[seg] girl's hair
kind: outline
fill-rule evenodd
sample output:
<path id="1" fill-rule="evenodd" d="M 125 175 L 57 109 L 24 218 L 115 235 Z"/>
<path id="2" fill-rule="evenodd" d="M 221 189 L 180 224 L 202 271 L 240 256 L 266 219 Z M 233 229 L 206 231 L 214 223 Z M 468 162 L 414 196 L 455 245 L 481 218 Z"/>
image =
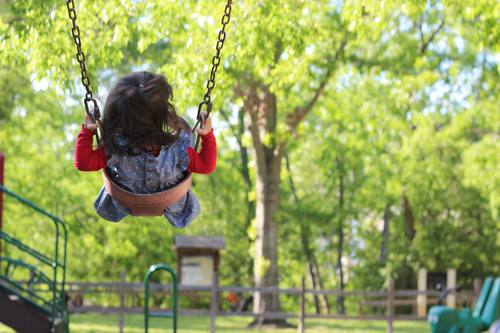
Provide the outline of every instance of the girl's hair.
<path id="1" fill-rule="evenodd" d="M 184 122 L 176 113 L 175 107 L 171 102 L 173 98 L 172 88 L 164 76 L 144 71 L 145 72 L 134 72 L 121 78 L 109 94 L 104 109 L 102 123 L 102 143 L 110 153 L 122 155 L 127 154 L 131 156 L 140 154 L 134 154 L 134 148 L 138 147 L 146 153 L 151 153 L 156 149 L 156 145 L 169 145 L 178 139 L 181 130 L 186 128 Z M 118 134 L 130 141 L 126 147 L 119 145 L 115 138 Z"/>

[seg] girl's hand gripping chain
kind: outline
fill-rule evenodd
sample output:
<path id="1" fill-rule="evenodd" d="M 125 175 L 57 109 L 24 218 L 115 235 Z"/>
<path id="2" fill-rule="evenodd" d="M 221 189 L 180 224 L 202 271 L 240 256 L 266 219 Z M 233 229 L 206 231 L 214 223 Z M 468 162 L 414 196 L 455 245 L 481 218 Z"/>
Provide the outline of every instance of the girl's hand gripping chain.
<path id="1" fill-rule="evenodd" d="M 198 134 L 203 135 L 205 135 L 211 132 L 212 131 L 211 118 L 209 117 L 207 118 L 205 118 L 205 120 L 204 125 L 202 122 L 201 124 L 201 128 L 197 128 L 196 130 Z M 201 113 L 202 117 L 206 117 L 207 113 L 206 111 L 202 111 Z"/>
<path id="2" fill-rule="evenodd" d="M 92 117 L 91 117 L 87 114 L 85 114 L 85 118 L 84 125 L 85 129 L 89 130 L 90 131 L 94 131 L 98 128 L 99 124 L 97 123 L 93 123 Z M 93 113 L 93 109 L 91 112 Z"/>

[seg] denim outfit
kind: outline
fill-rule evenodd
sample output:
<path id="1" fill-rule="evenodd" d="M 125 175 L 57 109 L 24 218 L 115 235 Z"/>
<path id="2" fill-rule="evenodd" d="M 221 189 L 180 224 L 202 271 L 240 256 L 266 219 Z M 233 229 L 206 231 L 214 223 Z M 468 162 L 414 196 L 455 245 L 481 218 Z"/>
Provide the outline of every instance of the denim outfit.
<path id="1" fill-rule="evenodd" d="M 116 173 L 115 182 L 125 188 L 139 194 L 149 194 L 169 189 L 182 181 L 188 173 L 187 169 L 190 161 L 187 150 L 194 140 L 194 135 L 181 131 L 179 139 L 169 146 L 162 146 L 158 157 L 144 153 L 134 156 L 112 154 L 106 165 Z M 184 197 L 164 210 L 163 214 L 174 227 L 180 229 L 187 227 L 199 213 L 200 207 L 199 203 L 193 192 L 189 190 Z M 105 187 L 103 186 L 94 204 L 97 214 L 107 221 L 118 222 L 130 214 L 130 210 L 113 199 L 108 193 Z M 129 141 L 117 134 L 116 142 L 125 147 Z M 134 153 L 142 152 L 139 148 L 135 148 Z"/>

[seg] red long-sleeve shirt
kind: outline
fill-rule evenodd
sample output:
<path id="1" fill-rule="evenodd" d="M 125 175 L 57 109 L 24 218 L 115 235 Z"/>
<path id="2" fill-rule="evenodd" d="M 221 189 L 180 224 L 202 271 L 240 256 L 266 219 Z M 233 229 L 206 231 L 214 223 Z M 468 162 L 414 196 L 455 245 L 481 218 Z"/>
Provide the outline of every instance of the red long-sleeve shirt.
<path id="1" fill-rule="evenodd" d="M 74 164 L 77 169 L 81 171 L 97 171 L 107 166 L 107 161 L 111 156 L 105 154 L 105 150 L 102 146 L 94 150 L 92 146 L 94 132 L 87 130 L 82 124 L 82 129 L 79 134 L 77 139 L 76 146 Z M 215 170 L 217 155 L 217 151 L 216 140 L 212 130 L 211 132 L 203 136 L 202 137 L 201 148 L 199 153 L 195 151 L 192 147 L 188 147 L 188 153 L 190 161 L 187 171 L 200 174 L 209 174 Z M 159 152 L 155 152 L 155 156 L 158 156 Z"/>

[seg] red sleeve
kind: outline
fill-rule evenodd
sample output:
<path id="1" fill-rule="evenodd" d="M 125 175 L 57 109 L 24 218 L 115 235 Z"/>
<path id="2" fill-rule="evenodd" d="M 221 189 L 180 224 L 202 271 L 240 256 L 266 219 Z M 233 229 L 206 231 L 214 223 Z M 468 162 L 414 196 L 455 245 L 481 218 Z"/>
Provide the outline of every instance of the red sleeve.
<path id="1" fill-rule="evenodd" d="M 188 153 L 190 161 L 187 171 L 200 174 L 210 174 L 215 170 L 217 157 L 217 149 L 216 140 L 212 130 L 211 132 L 203 136 L 202 137 L 201 148 L 199 153 L 195 151 L 192 147 L 188 147 Z"/>
<path id="2" fill-rule="evenodd" d="M 104 147 L 100 147 L 94 150 L 92 144 L 93 146 L 93 138 L 94 132 L 86 129 L 82 124 L 82 129 L 79 134 L 77 140 L 76 144 L 74 164 L 77 170 L 82 171 L 97 171 L 105 167 L 106 167 L 106 163 L 110 156 L 106 155 Z"/>

